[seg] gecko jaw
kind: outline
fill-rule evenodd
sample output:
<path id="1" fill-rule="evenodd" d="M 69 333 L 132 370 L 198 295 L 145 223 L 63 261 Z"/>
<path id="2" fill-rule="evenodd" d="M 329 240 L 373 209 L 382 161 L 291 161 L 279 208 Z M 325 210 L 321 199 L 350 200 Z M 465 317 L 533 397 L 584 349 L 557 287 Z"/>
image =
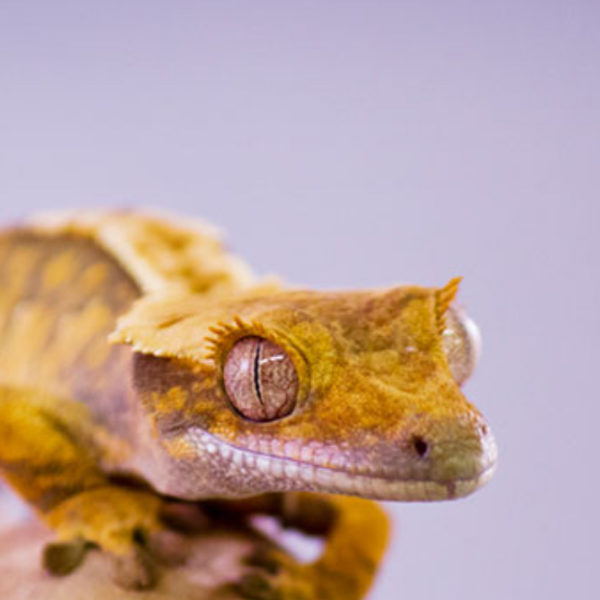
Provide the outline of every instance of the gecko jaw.
<path id="1" fill-rule="evenodd" d="M 322 493 L 349 494 L 375 500 L 406 501 L 427 501 L 455 499 L 469 495 L 489 481 L 495 469 L 496 457 L 496 447 L 492 437 L 483 446 L 479 472 L 472 477 L 443 480 L 419 479 L 402 479 L 372 474 L 353 473 L 347 470 L 335 469 L 283 457 L 279 457 L 240 448 L 217 438 L 201 429 L 190 428 L 182 441 L 189 457 L 210 457 L 210 464 L 218 466 L 214 481 L 219 481 L 222 488 L 214 491 L 219 495 L 234 497 L 270 492 L 303 491 Z M 178 490 L 179 493 L 192 499 L 199 494 L 190 479 L 190 490 Z"/>

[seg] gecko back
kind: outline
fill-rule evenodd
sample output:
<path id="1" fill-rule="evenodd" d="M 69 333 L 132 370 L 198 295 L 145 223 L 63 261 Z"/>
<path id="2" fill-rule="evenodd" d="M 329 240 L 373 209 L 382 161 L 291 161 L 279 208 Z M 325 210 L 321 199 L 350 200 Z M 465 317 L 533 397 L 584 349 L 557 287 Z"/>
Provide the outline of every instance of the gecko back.
<path id="1" fill-rule="evenodd" d="M 219 287 L 234 287 L 250 277 L 240 264 L 227 256 L 212 232 L 166 224 L 163 220 L 125 212 L 121 213 L 80 213 L 40 219 L 28 226 L 10 229 L 0 236 L 0 383 L 16 387 L 34 388 L 61 397 L 82 402 L 90 407 L 96 419 L 109 427 L 124 430 L 128 427 L 125 406 L 130 375 L 131 350 L 120 346 L 111 345 L 107 340 L 117 321 L 142 294 L 171 288 L 203 293 Z"/>
<path id="2" fill-rule="evenodd" d="M 109 346 L 107 339 L 119 315 L 126 311 L 140 294 L 140 287 L 119 264 L 91 239 L 71 233 L 57 235 L 25 230 L 14 230 L 0 237 L 0 380 L 4 385 L 42 389 L 51 394 L 84 402 L 93 407 L 107 406 L 118 401 L 123 394 L 122 386 L 129 363 L 129 353 L 122 348 Z"/>

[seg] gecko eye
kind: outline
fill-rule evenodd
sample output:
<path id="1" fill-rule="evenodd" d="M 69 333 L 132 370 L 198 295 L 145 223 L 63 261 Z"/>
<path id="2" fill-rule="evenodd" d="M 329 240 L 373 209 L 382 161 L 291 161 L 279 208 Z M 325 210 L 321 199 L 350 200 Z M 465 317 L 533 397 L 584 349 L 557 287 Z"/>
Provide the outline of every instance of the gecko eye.
<path id="1" fill-rule="evenodd" d="M 478 361 L 481 349 L 481 338 L 478 326 L 460 309 L 452 304 L 445 314 L 446 326 L 442 334 L 442 343 L 452 375 L 456 382 L 461 385 L 470 377 Z"/>
<path id="2" fill-rule="evenodd" d="M 237 411 L 249 420 L 258 421 L 271 421 L 288 415 L 294 408 L 299 385 L 297 373 L 292 360 L 282 348 L 267 339 L 253 336 L 239 339 L 231 349 L 226 360 L 224 370 L 224 383 L 230 401 Z"/>

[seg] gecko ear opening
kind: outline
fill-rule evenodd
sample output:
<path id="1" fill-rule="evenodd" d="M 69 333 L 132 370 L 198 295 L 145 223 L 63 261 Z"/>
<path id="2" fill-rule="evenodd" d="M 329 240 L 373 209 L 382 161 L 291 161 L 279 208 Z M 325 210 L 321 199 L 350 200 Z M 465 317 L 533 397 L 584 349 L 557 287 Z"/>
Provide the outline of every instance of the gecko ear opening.
<path id="1" fill-rule="evenodd" d="M 435 290 L 435 316 L 437 328 L 440 334 L 443 332 L 446 326 L 446 314 L 458 291 L 459 286 L 462 280 L 462 276 L 452 278 L 444 287 Z"/>

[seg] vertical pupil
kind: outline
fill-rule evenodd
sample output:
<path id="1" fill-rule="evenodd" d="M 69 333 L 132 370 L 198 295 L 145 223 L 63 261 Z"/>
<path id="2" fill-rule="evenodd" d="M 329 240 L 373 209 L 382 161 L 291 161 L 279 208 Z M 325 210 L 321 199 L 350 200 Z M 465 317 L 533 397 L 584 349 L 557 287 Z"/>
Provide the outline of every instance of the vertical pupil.
<path id="1" fill-rule="evenodd" d="M 256 395 L 260 403 L 263 404 L 262 399 L 261 389 L 260 382 L 260 356 L 262 344 L 262 340 L 259 340 L 255 347 L 254 359 L 253 368 L 253 373 L 254 387 Z"/>

